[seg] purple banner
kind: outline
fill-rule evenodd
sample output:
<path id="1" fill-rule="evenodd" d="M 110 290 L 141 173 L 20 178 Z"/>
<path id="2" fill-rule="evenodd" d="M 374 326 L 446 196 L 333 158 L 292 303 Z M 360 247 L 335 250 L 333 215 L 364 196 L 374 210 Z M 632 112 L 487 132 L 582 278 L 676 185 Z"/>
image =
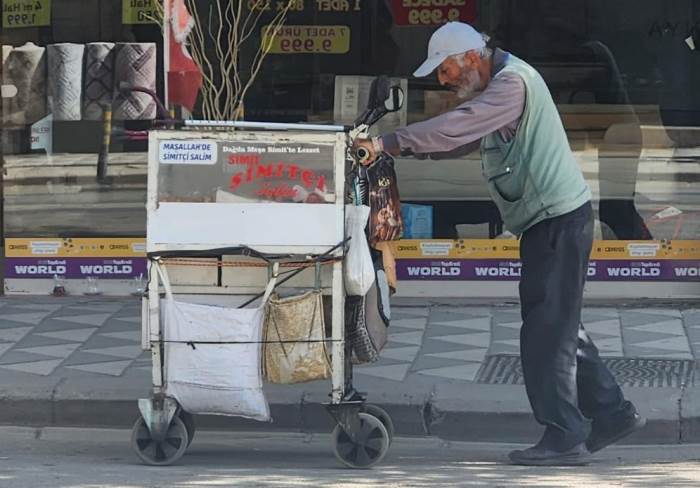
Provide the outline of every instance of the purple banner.
<path id="1" fill-rule="evenodd" d="M 141 275 L 146 276 L 146 258 L 55 258 L 5 258 L 5 278 L 52 278 L 56 275 L 71 279 L 77 279 L 94 276 L 104 279 L 130 279 Z"/>
<path id="2" fill-rule="evenodd" d="M 422 259 L 400 259 L 395 262 L 398 280 L 415 281 L 515 281 L 520 279 L 521 265 L 520 260 L 502 259 L 462 260 L 456 259 L 434 260 Z M 639 281 L 700 282 L 700 260 L 598 260 L 589 262 L 587 279 L 591 281 Z"/>

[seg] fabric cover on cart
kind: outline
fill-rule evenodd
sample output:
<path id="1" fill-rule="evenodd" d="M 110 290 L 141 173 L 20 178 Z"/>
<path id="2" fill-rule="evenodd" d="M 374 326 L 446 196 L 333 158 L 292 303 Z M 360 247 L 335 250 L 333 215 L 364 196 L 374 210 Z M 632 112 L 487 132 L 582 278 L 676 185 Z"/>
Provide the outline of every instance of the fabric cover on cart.
<path id="1" fill-rule="evenodd" d="M 265 319 L 264 346 L 264 375 L 266 380 L 272 383 L 290 384 L 328 378 L 331 372 L 330 361 L 325 343 L 325 330 L 322 297 L 321 291 L 311 291 L 301 295 L 283 298 L 272 296 L 268 303 Z"/>
<path id="2" fill-rule="evenodd" d="M 351 359 L 354 364 L 361 364 L 377 361 L 388 339 L 388 327 L 391 319 L 390 306 L 390 291 L 386 273 L 383 268 L 381 252 L 375 250 L 374 264 L 376 272 L 376 278 L 368 293 L 363 296 L 346 296 L 345 306 L 346 339 L 349 343 L 352 354 Z"/>
<path id="3" fill-rule="evenodd" d="M 163 302 L 163 331 L 165 343 L 165 372 L 166 394 L 175 398 L 184 410 L 192 413 L 239 416 L 262 421 L 270 420 L 270 412 L 262 387 L 261 362 L 261 347 L 264 306 L 274 285 L 274 278 L 269 282 L 262 306 L 252 309 L 242 309 L 187 303 L 174 299 L 167 282 L 167 274 L 161 275 L 167 295 Z"/>

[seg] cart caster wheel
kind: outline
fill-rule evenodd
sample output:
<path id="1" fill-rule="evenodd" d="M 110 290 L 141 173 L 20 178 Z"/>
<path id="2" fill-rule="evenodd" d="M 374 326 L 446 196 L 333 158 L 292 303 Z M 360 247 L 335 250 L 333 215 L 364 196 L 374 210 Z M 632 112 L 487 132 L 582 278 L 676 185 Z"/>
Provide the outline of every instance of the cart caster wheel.
<path id="1" fill-rule="evenodd" d="M 369 404 L 365 403 L 360 410 L 373 416 L 378 418 L 382 423 L 386 429 L 389 437 L 389 442 L 391 445 L 395 433 L 395 429 L 392 420 L 388 413 L 382 408 L 378 406 L 373 404 Z"/>
<path id="2" fill-rule="evenodd" d="M 376 417 L 368 413 L 359 412 L 359 428 L 355 435 L 355 442 L 341 426 L 337 425 L 333 431 L 334 453 L 337 459 L 342 463 L 351 468 L 369 468 L 378 463 L 383 459 L 387 452 L 390 444 L 388 432 L 383 423 Z"/>
<path id="3" fill-rule="evenodd" d="M 184 423 L 178 416 L 174 416 L 168 429 L 166 437 L 162 442 L 156 442 L 151 436 L 151 434 L 143 418 L 139 417 L 132 429 L 131 444 L 137 455 L 145 464 L 157 466 L 165 466 L 173 463 L 183 456 L 187 448 L 188 442 L 188 434 Z"/>
<path id="4" fill-rule="evenodd" d="M 180 408 L 179 417 L 183 423 L 187 431 L 188 437 L 187 447 L 189 447 L 194 439 L 196 427 L 195 426 L 195 421 L 193 415 L 181 409 Z"/>

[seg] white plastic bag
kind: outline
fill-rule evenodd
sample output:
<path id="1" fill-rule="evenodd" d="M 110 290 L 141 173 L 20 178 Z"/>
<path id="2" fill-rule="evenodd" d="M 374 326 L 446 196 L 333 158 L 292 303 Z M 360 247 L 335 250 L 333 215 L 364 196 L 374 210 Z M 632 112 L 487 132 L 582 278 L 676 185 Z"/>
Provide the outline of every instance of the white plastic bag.
<path id="1" fill-rule="evenodd" d="M 167 294 L 163 302 L 163 316 L 165 348 L 165 370 L 166 394 L 176 399 L 183 409 L 191 413 L 240 416 L 262 421 L 270 420 L 269 406 L 264 396 L 261 369 L 261 345 L 263 330 L 264 306 L 274 286 L 275 278 L 269 281 L 261 306 L 253 309 L 240 309 L 189 303 L 176 301 L 173 297 L 165 270 L 155 263 Z"/>
<path id="2" fill-rule="evenodd" d="M 374 268 L 365 231 L 370 212 L 370 207 L 363 205 L 346 205 L 345 212 L 345 221 L 346 235 L 350 237 L 349 248 L 345 258 L 345 266 L 344 281 L 347 295 L 356 296 L 364 296 L 370 289 L 375 279 Z"/>

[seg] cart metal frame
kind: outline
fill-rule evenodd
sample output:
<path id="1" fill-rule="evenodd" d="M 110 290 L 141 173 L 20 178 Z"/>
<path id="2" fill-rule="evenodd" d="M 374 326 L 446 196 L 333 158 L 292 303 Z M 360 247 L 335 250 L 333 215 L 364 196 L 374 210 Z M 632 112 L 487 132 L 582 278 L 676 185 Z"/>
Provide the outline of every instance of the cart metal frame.
<path id="1" fill-rule="evenodd" d="M 345 179 L 349 135 L 345 127 L 296 124 L 232 123 L 208 123 L 200 121 L 180 130 L 158 130 L 149 132 L 147 210 L 147 253 L 151 259 L 167 256 L 232 248 L 247 248 L 266 256 L 282 256 L 308 260 L 326 254 L 333 259 L 330 292 L 332 297 L 331 340 L 332 369 L 330 402 L 326 407 L 337 423 L 334 435 L 336 457 L 347 466 L 367 468 L 380 461 L 388 448 L 394 430 L 388 414 L 378 407 L 364 404 L 365 398 L 352 387 L 352 368 L 345 340 L 343 262 L 345 233 L 344 220 L 346 185 Z M 159 142 L 203 140 L 216 142 L 299 143 L 332 145 L 335 201 L 327 204 L 160 202 L 158 188 L 160 167 Z M 175 400 L 166 395 L 163 331 L 160 319 L 160 280 L 149 260 L 148 290 L 142 312 L 142 347 L 151 352 L 153 393 L 151 398 L 139 399 L 138 406 L 142 416 L 134 427 L 132 443 L 140 458 L 148 464 L 170 464 L 182 456 L 194 433 L 193 412 L 183 412 Z M 250 295 L 258 293 L 265 284 L 236 283 L 236 286 L 219 286 L 173 287 L 173 293 Z M 140 452 L 138 441 L 147 437 L 161 447 L 161 457 Z M 349 446 L 371 441 L 375 443 L 366 446 L 369 458 L 348 459 Z M 182 444 L 172 448 L 166 442 L 173 437 L 180 438 Z M 311 223 L 302 229 L 297 223 L 302 218 Z"/>

